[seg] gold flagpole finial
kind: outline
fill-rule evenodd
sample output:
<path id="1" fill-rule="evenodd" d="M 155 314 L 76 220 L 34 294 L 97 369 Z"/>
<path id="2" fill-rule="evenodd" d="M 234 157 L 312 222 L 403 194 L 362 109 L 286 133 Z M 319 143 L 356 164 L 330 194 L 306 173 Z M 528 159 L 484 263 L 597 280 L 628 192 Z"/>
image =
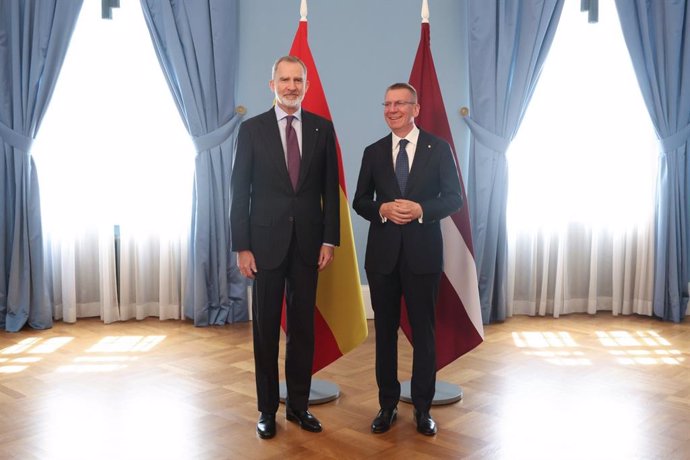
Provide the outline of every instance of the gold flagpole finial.
<path id="1" fill-rule="evenodd" d="M 423 0 L 422 2 L 422 6 L 421 13 L 422 23 L 428 23 L 429 21 L 429 13 L 428 0 Z"/>

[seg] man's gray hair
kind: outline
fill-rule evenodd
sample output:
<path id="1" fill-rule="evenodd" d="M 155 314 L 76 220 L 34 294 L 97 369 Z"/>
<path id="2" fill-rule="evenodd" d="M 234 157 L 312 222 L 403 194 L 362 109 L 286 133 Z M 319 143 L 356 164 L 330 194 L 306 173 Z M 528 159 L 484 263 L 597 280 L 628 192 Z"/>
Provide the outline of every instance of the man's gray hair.
<path id="1" fill-rule="evenodd" d="M 399 89 L 405 89 L 411 92 L 413 96 L 413 100 L 416 104 L 418 99 L 416 89 L 411 85 L 409 83 L 399 82 L 391 85 L 386 89 L 386 93 L 389 91 Z"/>
<path id="2" fill-rule="evenodd" d="M 303 72 L 305 79 L 307 75 L 307 70 L 306 66 L 302 60 L 295 56 L 290 55 L 286 55 L 281 57 L 276 60 L 272 67 L 271 72 L 271 79 L 274 80 L 275 78 L 275 73 L 278 66 L 281 62 L 285 62 L 296 63 L 302 66 Z"/>

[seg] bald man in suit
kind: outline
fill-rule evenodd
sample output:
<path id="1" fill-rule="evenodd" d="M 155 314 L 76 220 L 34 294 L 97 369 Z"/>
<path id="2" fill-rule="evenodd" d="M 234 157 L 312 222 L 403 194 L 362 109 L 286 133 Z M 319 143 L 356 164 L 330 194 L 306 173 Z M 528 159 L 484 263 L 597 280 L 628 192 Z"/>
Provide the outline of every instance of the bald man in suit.
<path id="1" fill-rule="evenodd" d="M 284 56 L 275 62 L 269 84 L 277 104 L 266 112 L 243 122 L 239 131 L 237 152 L 233 168 L 231 217 L 232 249 L 238 253 L 238 265 L 242 275 L 254 280 L 252 312 L 256 382 L 259 417 L 257 432 L 262 439 L 271 438 L 276 434 L 275 416 L 279 405 L 278 359 L 281 316 L 283 297 L 286 301 L 287 336 L 285 366 L 287 393 L 285 417 L 307 431 L 321 432 L 321 423 L 308 409 L 314 346 L 314 314 L 318 273 L 331 263 L 334 256 L 334 247 L 339 244 L 339 176 L 334 130 L 331 122 L 301 109 L 301 103 L 308 88 L 307 69 L 302 61 L 292 56 Z"/>
<path id="2" fill-rule="evenodd" d="M 455 161 L 448 143 L 416 127 L 413 119 L 420 113 L 416 90 L 408 83 L 395 83 L 386 90 L 384 105 L 384 118 L 392 132 L 365 149 L 353 203 L 355 211 L 370 222 L 365 260 L 365 265 L 375 317 L 376 345 L 376 377 L 379 390 L 380 409 L 371 426 L 372 433 L 382 433 L 388 431 L 396 419 L 401 386 L 397 378 L 397 332 L 400 324 L 401 302 L 404 298 L 413 337 L 413 361 L 411 393 L 417 430 L 424 435 L 435 435 L 438 427 L 429 412 L 435 391 L 436 366 L 435 357 L 435 308 L 443 262 L 443 244 L 440 221 L 462 207 L 462 195 Z"/>

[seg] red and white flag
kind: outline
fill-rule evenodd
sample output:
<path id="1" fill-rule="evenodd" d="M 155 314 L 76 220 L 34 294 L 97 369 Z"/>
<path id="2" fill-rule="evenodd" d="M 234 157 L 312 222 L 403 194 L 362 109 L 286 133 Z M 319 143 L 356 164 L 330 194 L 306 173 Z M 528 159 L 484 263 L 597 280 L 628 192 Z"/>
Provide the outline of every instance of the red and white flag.
<path id="1" fill-rule="evenodd" d="M 340 146 L 336 138 L 336 145 L 339 168 L 340 198 L 340 245 L 330 266 L 319 274 L 315 320 L 315 352 L 312 373 L 317 372 L 360 344 L 366 339 L 368 332 L 350 214 Z M 307 77 L 309 88 L 302 103 L 303 109 L 332 121 L 330 112 L 319 76 L 307 41 L 306 1 L 302 0 L 301 12 L 302 16 L 289 54 L 301 59 L 307 67 Z"/>
<path id="2" fill-rule="evenodd" d="M 436 364 L 437 370 L 441 369 L 480 344 L 484 337 L 478 286 L 477 274 L 473 251 L 468 204 L 463 181 L 458 167 L 462 190 L 463 206 L 459 211 L 441 221 L 444 246 L 444 270 L 441 279 L 436 311 Z M 430 26 L 428 22 L 428 8 L 425 0 L 423 9 L 420 41 L 409 82 L 417 90 L 420 113 L 415 120 L 418 127 L 447 141 L 451 146 L 457 165 L 459 164 L 430 48 Z M 412 337 L 407 315 L 403 314 L 401 318 L 401 326 L 408 339 Z"/>

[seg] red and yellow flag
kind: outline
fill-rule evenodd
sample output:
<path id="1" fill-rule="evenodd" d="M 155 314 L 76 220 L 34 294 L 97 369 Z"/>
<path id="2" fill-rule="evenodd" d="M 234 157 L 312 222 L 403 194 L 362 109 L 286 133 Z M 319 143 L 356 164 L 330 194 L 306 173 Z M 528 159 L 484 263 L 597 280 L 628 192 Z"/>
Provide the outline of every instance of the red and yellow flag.
<path id="1" fill-rule="evenodd" d="M 355 248 L 340 146 L 336 137 L 336 145 L 339 168 L 340 198 L 340 247 L 336 249 L 335 257 L 331 265 L 319 274 L 315 320 L 315 351 L 312 374 L 328 365 L 363 342 L 368 333 Z M 307 67 L 307 77 L 309 88 L 302 103 L 303 109 L 332 121 L 325 95 L 307 40 L 307 20 L 301 19 L 289 54 L 301 59 Z"/>

